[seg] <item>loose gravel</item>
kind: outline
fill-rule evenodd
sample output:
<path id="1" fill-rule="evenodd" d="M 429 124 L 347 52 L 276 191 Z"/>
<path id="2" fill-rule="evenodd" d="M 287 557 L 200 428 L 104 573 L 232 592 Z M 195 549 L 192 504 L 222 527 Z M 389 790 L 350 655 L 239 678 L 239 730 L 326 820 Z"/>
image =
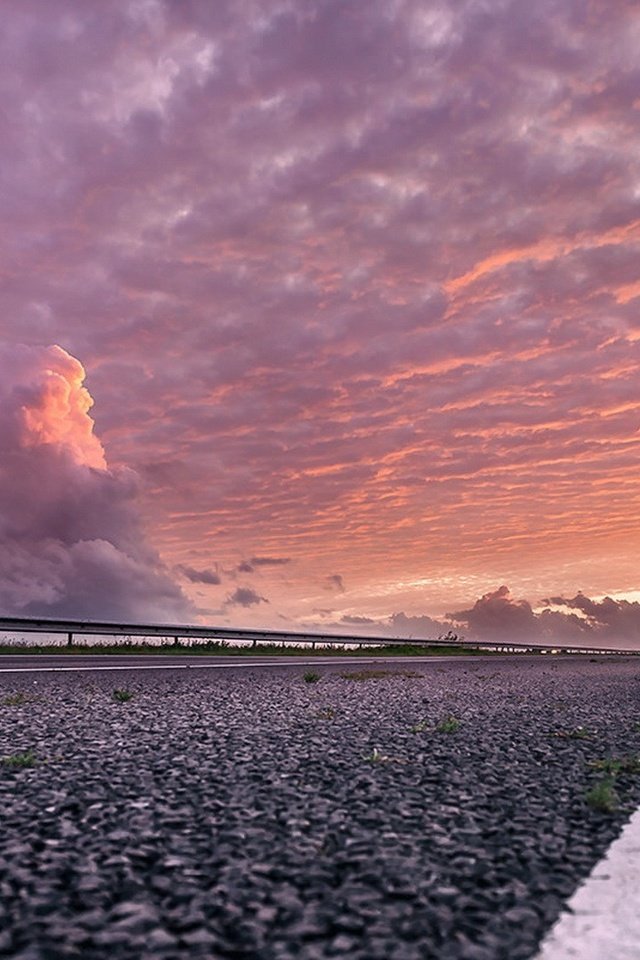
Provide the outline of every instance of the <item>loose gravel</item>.
<path id="1" fill-rule="evenodd" d="M 0 955 L 17 960 L 195 958 L 418 960 L 526 960 L 581 879 L 586 876 L 640 800 L 640 776 L 629 761 L 612 774 L 592 767 L 594 761 L 640 755 L 640 664 L 630 661 L 539 659 L 379 665 L 379 676 L 367 676 L 367 666 L 317 666 L 318 682 L 304 682 L 305 669 L 193 670 L 181 673 L 47 674 L 0 677 L 0 784 Z M 618 806 L 612 813 L 592 809 L 586 798 L 591 788 L 611 776 Z M 116 699 L 114 689 L 134 694 Z"/>

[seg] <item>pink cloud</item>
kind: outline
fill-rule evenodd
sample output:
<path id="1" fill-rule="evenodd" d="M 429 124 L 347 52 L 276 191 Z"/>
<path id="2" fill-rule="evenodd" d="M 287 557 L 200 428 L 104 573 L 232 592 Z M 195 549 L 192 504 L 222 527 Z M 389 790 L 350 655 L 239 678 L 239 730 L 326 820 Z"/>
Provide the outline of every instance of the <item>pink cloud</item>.
<path id="1" fill-rule="evenodd" d="M 136 508 L 138 485 L 134 473 L 124 468 L 110 471 L 88 412 L 93 402 L 83 383 L 85 373 L 80 363 L 59 347 L 40 348 L 0 346 L 0 499 L 3 509 L 0 531 L 0 598 L 5 614 L 161 621 L 193 617 L 192 608 L 143 536 Z"/>

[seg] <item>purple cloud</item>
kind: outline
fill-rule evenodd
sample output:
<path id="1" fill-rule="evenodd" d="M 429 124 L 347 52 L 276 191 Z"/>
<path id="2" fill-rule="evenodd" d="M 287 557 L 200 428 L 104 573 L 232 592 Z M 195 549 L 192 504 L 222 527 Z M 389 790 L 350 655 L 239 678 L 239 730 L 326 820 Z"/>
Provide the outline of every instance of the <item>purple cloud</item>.
<path id="1" fill-rule="evenodd" d="M 199 570 L 188 565 L 180 564 L 175 569 L 178 574 L 187 580 L 192 583 L 210 585 L 218 585 L 222 582 L 220 576 L 216 570 L 208 570 L 210 569 Z"/>
<path id="2" fill-rule="evenodd" d="M 262 603 L 270 603 L 267 599 L 259 594 L 253 589 L 246 587 L 238 587 L 233 593 L 228 596 L 225 602 L 225 606 L 237 606 L 247 608 L 258 605 Z"/>
<path id="3" fill-rule="evenodd" d="M 194 610 L 143 535 L 137 508 L 138 480 L 128 468 L 110 469 L 88 412 L 93 402 L 83 383 L 85 373 L 80 363 L 61 348 L 12 347 L 0 346 L 0 500 L 3 506 L 0 528 L 0 605 L 10 615 L 153 621 L 183 621 L 192 617 Z"/>

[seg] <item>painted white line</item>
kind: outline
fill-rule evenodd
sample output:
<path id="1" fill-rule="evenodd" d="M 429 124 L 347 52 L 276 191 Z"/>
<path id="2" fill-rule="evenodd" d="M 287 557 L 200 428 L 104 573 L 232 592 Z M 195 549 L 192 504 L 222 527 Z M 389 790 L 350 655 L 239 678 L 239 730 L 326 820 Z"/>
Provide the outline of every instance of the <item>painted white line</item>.
<path id="1" fill-rule="evenodd" d="M 596 865 L 588 878 L 568 902 L 569 913 L 563 914 L 547 936 L 534 960 L 631 960 L 640 958 L 640 810 L 637 810 L 619 837 L 611 846 L 606 856 Z"/>
<path id="2" fill-rule="evenodd" d="M 78 666 L 0 667 L 0 674 L 7 673 L 96 672 L 106 671 L 161 670 L 218 669 L 228 669 L 287 666 L 328 666 L 381 664 L 386 661 L 356 658 L 329 660 L 316 657 L 308 660 L 284 661 L 277 657 L 270 662 L 264 660 L 257 662 L 191 663 L 142 665 L 138 664 L 97 666 L 86 665 Z M 478 659 L 459 657 L 452 658 L 440 657 L 429 657 L 417 662 L 424 663 L 441 662 L 447 660 Z M 415 658 L 409 658 L 405 661 L 394 657 L 391 663 L 416 662 Z"/>

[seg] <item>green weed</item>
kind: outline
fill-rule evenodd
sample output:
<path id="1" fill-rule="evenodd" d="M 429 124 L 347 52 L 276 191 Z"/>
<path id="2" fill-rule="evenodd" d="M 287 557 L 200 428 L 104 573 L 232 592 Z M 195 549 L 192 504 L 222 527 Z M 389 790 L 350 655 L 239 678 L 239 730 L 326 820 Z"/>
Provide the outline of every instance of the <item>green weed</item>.
<path id="1" fill-rule="evenodd" d="M 627 774 L 635 775 L 640 774 L 640 758 L 636 757 L 631 757 L 613 758 L 609 757 L 589 762 L 589 766 L 593 769 L 606 774 L 610 777 Z"/>
<path id="2" fill-rule="evenodd" d="M 22 692 L 18 692 L 7 696 L 2 700 L 2 704 L 6 706 L 22 706 L 30 702 L 32 698 Z"/>
<path id="3" fill-rule="evenodd" d="M 36 758 L 35 753 L 31 750 L 27 750 L 27 751 L 7 756 L 2 759 L 2 763 L 7 767 L 14 769 L 20 769 L 32 767 L 36 764 Z"/>
<path id="4" fill-rule="evenodd" d="M 426 731 L 430 726 L 430 722 L 426 719 L 421 720 L 410 728 L 412 733 L 417 734 Z"/>
<path id="5" fill-rule="evenodd" d="M 454 716 L 450 715 L 439 722 L 436 726 L 436 732 L 441 733 L 454 733 L 460 730 L 461 725 L 461 721 Z"/>
<path id="6" fill-rule="evenodd" d="M 617 811 L 619 804 L 619 798 L 611 779 L 606 779 L 595 784 L 586 794 L 585 799 L 588 806 L 595 812 L 608 813 L 613 813 Z"/>
<path id="7" fill-rule="evenodd" d="M 133 693 L 125 689 L 115 689 L 113 692 L 113 697 L 116 701 L 121 703 L 126 702 L 132 699 L 134 695 Z"/>

